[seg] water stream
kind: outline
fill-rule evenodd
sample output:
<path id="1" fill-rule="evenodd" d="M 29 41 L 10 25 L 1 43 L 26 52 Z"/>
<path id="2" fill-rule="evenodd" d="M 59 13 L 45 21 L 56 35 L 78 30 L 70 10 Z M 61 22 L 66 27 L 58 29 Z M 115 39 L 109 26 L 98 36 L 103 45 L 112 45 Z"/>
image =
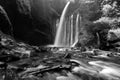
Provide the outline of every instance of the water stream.
<path id="1" fill-rule="evenodd" d="M 80 14 L 79 13 L 75 14 L 71 14 L 70 16 L 67 16 L 67 14 L 71 1 L 67 2 L 67 3 L 63 11 L 60 19 L 59 26 L 58 26 L 55 39 L 54 44 L 55 47 L 74 47 L 75 45 L 78 41 L 79 27 L 78 29 L 80 20 Z"/>

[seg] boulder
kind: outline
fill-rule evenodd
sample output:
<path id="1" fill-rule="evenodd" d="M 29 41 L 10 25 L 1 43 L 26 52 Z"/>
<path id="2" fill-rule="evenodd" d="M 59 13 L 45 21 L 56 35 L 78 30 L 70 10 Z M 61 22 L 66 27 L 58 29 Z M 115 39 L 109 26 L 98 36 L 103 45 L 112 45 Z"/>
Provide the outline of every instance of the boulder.
<path id="1" fill-rule="evenodd" d="M 114 41 L 120 39 L 120 28 L 116 29 L 109 30 L 108 35 L 108 40 L 110 41 Z"/>
<path id="2" fill-rule="evenodd" d="M 109 30 L 107 40 L 108 38 L 109 45 L 115 47 L 113 48 L 118 47 L 120 47 L 120 28 L 116 29 L 113 29 Z"/>

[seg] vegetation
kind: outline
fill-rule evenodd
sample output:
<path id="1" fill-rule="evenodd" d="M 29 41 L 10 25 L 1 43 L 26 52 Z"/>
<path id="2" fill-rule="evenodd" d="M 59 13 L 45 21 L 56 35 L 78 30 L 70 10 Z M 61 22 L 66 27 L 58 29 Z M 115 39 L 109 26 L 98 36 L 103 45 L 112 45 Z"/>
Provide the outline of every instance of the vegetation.
<path id="1" fill-rule="evenodd" d="M 87 46 L 87 47 L 91 46 L 95 48 L 98 48 L 106 50 L 107 49 L 109 50 L 108 42 L 109 43 L 107 38 L 109 30 L 114 29 L 115 29 L 119 28 L 120 22 L 120 6 L 119 8 L 120 2 L 117 0 L 94 0 L 94 2 L 93 3 L 89 3 L 81 6 L 85 6 L 82 9 L 80 8 L 81 13 L 82 17 L 82 26 L 80 32 L 79 43 L 83 46 Z M 96 35 L 97 34 L 99 35 Z"/>

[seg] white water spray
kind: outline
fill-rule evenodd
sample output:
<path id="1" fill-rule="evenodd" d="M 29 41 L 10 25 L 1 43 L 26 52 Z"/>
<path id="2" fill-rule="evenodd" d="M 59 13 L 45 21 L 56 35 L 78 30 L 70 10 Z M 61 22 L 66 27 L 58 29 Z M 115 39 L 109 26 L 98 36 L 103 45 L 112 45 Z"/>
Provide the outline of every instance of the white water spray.
<path id="1" fill-rule="evenodd" d="M 81 18 L 78 12 L 77 14 L 75 13 L 74 15 L 74 13 L 69 16 L 66 16 L 69 6 L 71 2 L 70 0 L 69 3 L 68 1 L 62 13 L 59 24 L 56 35 L 54 45 L 56 47 L 74 47 L 78 41 L 79 30 L 78 26 L 79 27 L 80 18 Z M 75 16 L 76 14 L 77 16 L 78 17 Z"/>
<path id="2" fill-rule="evenodd" d="M 67 12 L 67 10 L 70 4 L 70 0 L 69 3 L 68 1 L 63 11 L 61 16 L 59 25 L 56 36 L 54 45 L 58 47 L 61 47 L 62 46 L 61 41 L 64 39 L 61 39 L 61 36 L 64 36 L 60 33 L 62 33 L 62 29 L 64 26 L 65 17 Z"/>
<path id="3" fill-rule="evenodd" d="M 75 33 L 75 40 L 72 45 L 71 47 L 73 47 L 77 44 L 79 35 L 79 22 L 81 21 L 81 17 L 78 12 L 76 20 L 76 24 L 75 28 L 76 26 Z M 79 19 L 80 17 L 80 21 Z"/>

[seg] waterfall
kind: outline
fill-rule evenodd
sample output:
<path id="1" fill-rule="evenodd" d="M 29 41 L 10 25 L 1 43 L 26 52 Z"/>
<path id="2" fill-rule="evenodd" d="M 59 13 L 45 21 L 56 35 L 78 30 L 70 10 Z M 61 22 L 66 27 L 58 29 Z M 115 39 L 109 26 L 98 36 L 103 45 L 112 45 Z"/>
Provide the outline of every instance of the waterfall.
<path id="1" fill-rule="evenodd" d="M 74 44 L 73 43 L 73 33 L 74 35 L 73 30 L 73 25 L 74 27 L 73 22 L 73 14 L 71 17 L 71 26 L 70 24 L 71 28 L 71 41 L 70 45 Z"/>
<path id="2" fill-rule="evenodd" d="M 70 3 L 70 1 L 68 2 L 67 3 L 63 11 L 60 19 L 59 26 L 58 26 L 55 39 L 54 44 L 55 47 L 74 47 L 78 41 L 79 30 L 78 26 L 79 28 L 79 24 L 80 18 L 81 18 L 79 13 L 75 14 L 77 13 L 74 14 L 74 13 L 68 16 L 66 16 Z"/>
<path id="3" fill-rule="evenodd" d="M 63 31 L 64 24 L 66 23 L 64 23 L 66 14 L 67 12 L 67 10 L 70 4 L 70 0 L 69 3 L 68 1 L 63 11 L 61 16 L 59 25 L 56 36 L 54 46 L 59 47 L 60 47 L 64 44 L 61 44 L 64 37 L 62 39 L 62 35 L 63 37 L 64 35 L 60 33 L 65 33 L 61 31 Z"/>
<path id="4" fill-rule="evenodd" d="M 76 19 L 76 23 L 75 30 L 75 40 L 71 47 L 73 47 L 77 44 L 79 35 L 79 23 L 81 21 L 81 17 L 78 12 Z M 80 21 L 79 20 L 80 18 Z"/>

